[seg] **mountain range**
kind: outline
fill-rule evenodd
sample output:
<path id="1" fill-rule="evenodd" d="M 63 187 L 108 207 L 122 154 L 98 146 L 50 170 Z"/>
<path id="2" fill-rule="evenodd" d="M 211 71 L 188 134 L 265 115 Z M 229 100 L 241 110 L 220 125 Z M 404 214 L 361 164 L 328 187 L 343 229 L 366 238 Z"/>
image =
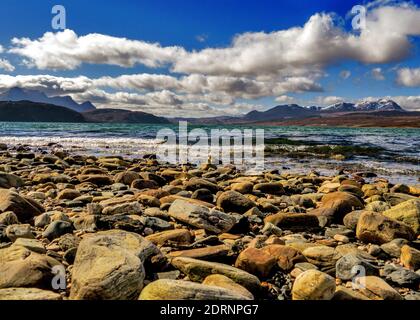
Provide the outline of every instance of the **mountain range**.
<path id="1" fill-rule="evenodd" d="M 91 110 L 95 110 L 96 108 L 92 103 L 88 101 L 80 104 L 76 102 L 69 96 L 59 96 L 49 97 L 44 93 L 40 91 L 27 89 L 23 89 L 18 87 L 14 87 L 6 91 L 0 95 L 0 101 L 29 101 L 54 105 L 65 107 L 74 111 L 79 112 L 83 112 Z"/>
<path id="2" fill-rule="evenodd" d="M 193 118 L 166 118 L 143 112 L 118 109 L 97 109 L 91 102 L 77 103 L 69 96 L 58 96 L 50 97 L 39 91 L 17 88 L 13 88 L 0 95 L 0 117 L 0 121 L 51 121 L 117 123 L 134 123 L 165 124 L 177 122 L 181 120 L 188 121 L 192 124 L 258 124 L 281 125 L 322 125 L 333 126 L 337 125 L 354 126 L 391 126 L 396 123 L 400 126 L 420 127 L 420 112 L 409 112 L 405 110 L 394 101 L 387 99 L 372 100 L 356 103 L 340 102 L 324 108 L 317 106 L 303 107 L 296 104 L 279 105 L 265 111 L 252 111 L 246 114 L 238 116 L 228 116 Z M 38 114 L 31 116 L 32 113 Z"/>

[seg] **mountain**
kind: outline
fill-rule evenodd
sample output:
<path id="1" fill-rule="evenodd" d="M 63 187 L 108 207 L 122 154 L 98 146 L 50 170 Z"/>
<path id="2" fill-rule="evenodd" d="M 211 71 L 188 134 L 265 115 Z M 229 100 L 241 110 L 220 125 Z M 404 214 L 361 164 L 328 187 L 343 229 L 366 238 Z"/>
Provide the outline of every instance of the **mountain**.
<path id="1" fill-rule="evenodd" d="M 384 111 L 405 111 L 397 103 L 391 100 L 385 99 L 381 99 L 376 101 L 366 101 L 355 104 L 351 103 L 341 102 L 334 104 L 322 109 L 323 112 L 361 112 Z"/>
<path id="2" fill-rule="evenodd" d="M 49 97 L 40 91 L 27 89 L 23 89 L 18 87 L 14 87 L 5 92 L 0 95 L 0 101 L 30 101 L 34 102 L 43 103 L 65 107 L 78 112 L 83 112 L 96 109 L 94 105 L 90 102 L 86 102 L 79 104 L 73 100 L 70 96 L 61 96 Z"/>
<path id="3" fill-rule="evenodd" d="M 83 115 L 87 122 L 112 123 L 140 123 L 163 124 L 169 124 L 170 122 L 165 118 L 156 116 L 148 113 L 136 111 L 132 111 L 119 109 L 96 109 L 96 110 L 84 112 Z"/>
<path id="4" fill-rule="evenodd" d="M 287 105 L 279 105 L 266 111 L 252 111 L 245 115 L 242 119 L 254 122 L 259 121 L 276 120 L 288 118 L 297 118 L 313 116 L 319 112 L 315 109 L 311 108 L 305 108 L 295 104 L 289 104 Z"/>
<path id="5" fill-rule="evenodd" d="M 40 103 L 29 101 L 4 101 L 0 103 L 0 121 L 11 122 L 72 122 L 76 123 L 85 121 L 81 114 L 67 108 L 49 104 Z"/>

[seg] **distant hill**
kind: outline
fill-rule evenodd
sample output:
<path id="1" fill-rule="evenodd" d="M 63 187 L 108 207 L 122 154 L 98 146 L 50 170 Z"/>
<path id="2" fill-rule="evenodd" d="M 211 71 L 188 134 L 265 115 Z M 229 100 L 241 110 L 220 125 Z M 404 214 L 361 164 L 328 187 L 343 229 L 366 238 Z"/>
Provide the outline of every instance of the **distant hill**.
<path id="1" fill-rule="evenodd" d="M 263 112 L 257 111 L 252 111 L 245 115 L 242 119 L 249 121 L 261 121 L 282 119 L 289 118 L 297 118 L 313 116 L 319 112 L 310 108 L 305 108 L 295 104 L 290 104 L 288 105 L 280 105 Z"/>
<path id="2" fill-rule="evenodd" d="M 96 109 L 94 105 L 89 101 L 79 104 L 73 100 L 70 96 L 61 96 L 49 97 L 40 91 L 27 89 L 23 89 L 18 87 L 14 87 L 5 92 L 0 95 L 0 101 L 30 101 L 34 102 L 43 103 L 65 107 L 74 111 L 83 112 Z"/>
<path id="3" fill-rule="evenodd" d="M 85 121 L 83 116 L 79 113 L 64 107 L 49 104 L 32 102 L 30 101 L 9 101 L 7 102 L 0 102 L 0 121 L 11 122 L 72 122 L 76 123 Z"/>
<path id="4" fill-rule="evenodd" d="M 327 112 L 361 112 L 384 111 L 405 111 L 397 103 L 391 100 L 385 99 L 381 99 L 376 101 L 365 101 L 357 104 L 342 102 L 334 104 L 322 109 L 322 111 Z"/>
<path id="5" fill-rule="evenodd" d="M 87 122 L 112 123 L 141 123 L 164 124 L 168 124 L 171 122 L 165 118 L 156 116 L 148 113 L 136 111 L 132 111 L 119 109 L 97 109 L 92 111 L 84 112 L 83 116 Z"/>

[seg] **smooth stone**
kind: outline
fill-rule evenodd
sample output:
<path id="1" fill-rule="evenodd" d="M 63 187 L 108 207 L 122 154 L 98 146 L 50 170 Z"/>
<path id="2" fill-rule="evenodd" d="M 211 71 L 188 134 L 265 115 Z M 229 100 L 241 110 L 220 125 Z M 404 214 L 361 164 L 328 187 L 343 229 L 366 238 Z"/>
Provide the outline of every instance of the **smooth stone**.
<path id="1" fill-rule="evenodd" d="M 171 260 L 171 264 L 177 269 L 189 276 L 192 281 L 201 282 L 209 275 L 214 274 L 221 274 L 231 279 L 237 283 L 243 286 L 252 292 L 256 292 L 259 290 L 261 285 L 259 280 L 256 276 L 237 268 L 224 264 L 215 262 L 211 262 L 189 258 L 179 257 Z"/>
<path id="2" fill-rule="evenodd" d="M 58 293 L 52 291 L 44 290 L 36 288 L 7 288 L 5 289 L 0 289 L 0 300 L 17 301 L 47 301 L 62 300 L 62 296 Z"/>
<path id="3" fill-rule="evenodd" d="M 107 215 L 114 215 L 118 214 L 131 215 L 140 214 L 142 213 L 142 209 L 141 205 L 137 202 L 130 202 L 126 203 L 123 203 L 105 207 L 102 211 L 102 214 Z"/>
<path id="4" fill-rule="evenodd" d="M 366 296 L 371 299 L 378 300 L 403 300 L 402 296 L 393 288 L 382 279 L 378 277 L 374 276 L 368 276 L 364 277 L 355 277 L 355 283 L 358 287 L 359 291 Z"/>
<path id="5" fill-rule="evenodd" d="M 231 247 L 224 244 L 222 245 L 214 246 L 210 246 L 202 248 L 190 249 L 189 250 L 173 251 L 168 254 L 168 257 L 172 258 L 179 257 L 187 257 L 196 259 L 200 259 L 208 261 L 220 260 L 220 259 L 225 257 L 229 254 Z"/>
<path id="6" fill-rule="evenodd" d="M 249 247 L 240 253 L 235 263 L 235 267 L 246 271 L 252 274 L 257 275 L 261 277 L 267 277 L 276 263 L 277 259 L 271 255 L 267 252 L 256 248 Z"/>
<path id="7" fill-rule="evenodd" d="M 61 236 L 68 233 L 72 233 L 73 231 L 73 227 L 72 223 L 66 221 L 58 220 L 51 223 L 50 223 L 42 235 L 45 238 L 52 240 Z"/>
<path id="8" fill-rule="evenodd" d="M 401 249 L 401 253 L 400 260 L 404 267 L 408 268 L 408 269 L 416 271 L 416 270 L 420 269 L 420 250 L 418 250 L 414 248 L 407 245 L 404 245 Z"/>
<path id="9" fill-rule="evenodd" d="M 383 212 L 383 216 L 384 215 L 388 217 L 402 222 L 412 227 L 415 232 L 418 233 L 420 232 L 420 199 L 416 200 L 409 200 L 401 203 Z"/>
<path id="10" fill-rule="evenodd" d="M 31 226 L 28 224 L 14 224 L 16 225 L 11 225 L 7 226 L 6 231 L 6 236 L 13 242 L 20 238 L 34 239 L 35 238 L 33 232 L 32 234 Z"/>
<path id="11" fill-rule="evenodd" d="M 354 253 L 350 253 L 342 257 L 337 261 L 336 266 L 336 277 L 342 280 L 346 280 L 347 281 L 353 279 L 358 273 L 362 268 L 365 275 L 378 275 L 379 271 L 377 267 L 372 264 L 373 261 L 365 258 L 360 255 Z"/>
<path id="12" fill-rule="evenodd" d="M 44 254 L 46 253 L 46 249 L 44 245 L 43 245 L 41 241 L 35 239 L 19 238 L 13 243 L 13 246 L 21 246 L 27 249 L 37 253 Z"/>
<path id="13" fill-rule="evenodd" d="M 254 295 L 250 292 L 244 287 L 238 284 L 229 278 L 223 275 L 217 274 L 213 274 L 215 275 L 210 275 L 206 277 L 202 284 L 212 286 L 220 287 L 229 290 L 233 291 L 252 300 L 254 299 Z"/>
<path id="14" fill-rule="evenodd" d="M 139 297 L 139 300 L 160 300 L 158 301 L 167 300 L 251 300 L 249 297 L 239 294 L 235 291 L 219 287 L 206 285 L 187 281 L 177 280 L 163 279 L 152 282 L 143 289 Z"/>
<path id="15" fill-rule="evenodd" d="M 226 212 L 234 212 L 243 214 L 250 209 L 256 206 L 256 204 L 248 198 L 240 193 L 235 191 L 228 191 L 221 193 L 218 197 L 216 202 L 217 206 L 222 208 Z"/>
<path id="16" fill-rule="evenodd" d="M 19 222 L 17 216 L 12 211 L 8 211 L 0 214 L 0 225 L 4 225 L 6 226 L 16 224 L 20 223 Z"/>
<path id="17" fill-rule="evenodd" d="M 299 274 L 295 281 L 293 285 L 292 292 L 292 300 L 330 300 L 333 298 L 336 288 L 335 279 L 327 274 L 319 271 L 312 269 Z"/>
<path id="18" fill-rule="evenodd" d="M 167 242 L 169 241 L 181 244 L 188 244 L 192 242 L 193 238 L 193 237 L 190 231 L 186 229 L 177 229 L 173 230 L 169 230 L 160 232 L 147 236 L 146 239 L 157 245 L 163 245 Z"/>
<path id="19" fill-rule="evenodd" d="M 14 212 L 20 222 L 24 223 L 29 221 L 34 217 L 39 215 L 44 212 L 44 208 L 38 203 L 34 200 L 30 198 L 20 196 L 16 191 L 4 189 L 0 189 L 0 212 L 6 212 L 10 211 Z"/>
<path id="20" fill-rule="evenodd" d="M 383 251 L 387 254 L 391 256 L 391 257 L 398 258 L 401 256 L 401 249 L 404 245 L 408 244 L 408 241 L 405 239 L 395 239 L 387 243 L 385 243 L 380 246 Z"/>

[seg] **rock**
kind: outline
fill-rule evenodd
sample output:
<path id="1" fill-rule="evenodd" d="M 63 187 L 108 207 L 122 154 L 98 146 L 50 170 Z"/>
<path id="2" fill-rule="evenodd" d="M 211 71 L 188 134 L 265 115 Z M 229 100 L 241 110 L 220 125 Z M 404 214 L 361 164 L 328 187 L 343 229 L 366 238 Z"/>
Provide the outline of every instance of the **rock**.
<path id="1" fill-rule="evenodd" d="M 17 217 L 12 211 L 8 211 L 0 214 L 0 225 L 4 225 L 6 226 L 14 224 L 18 224 L 19 222 Z"/>
<path id="2" fill-rule="evenodd" d="M 191 179 L 185 183 L 185 189 L 188 191 L 195 191 L 199 189 L 207 189 L 214 193 L 214 194 L 221 189 L 220 188 L 217 184 L 215 184 L 205 179 L 193 178 Z"/>
<path id="3" fill-rule="evenodd" d="M 44 212 L 44 208 L 34 200 L 24 197 L 20 196 L 17 192 L 12 190 L 0 189 L 0 212 L 4 212 L 11 211 L 15 213 L 18 218 L 19 222 L 26 222 L 30 220 L 35 216 L 39 215 Z"/>
<path id="4" fill-rule="evenodd" d="M 276 263 L 277 259 L 271 255 L 267 252 L 256 248 L 249 247 L 240 253 L 235 263 L 235 267 L 246 271 L 252 274 L 257 275 L 261 277 L 266 277 L 270 274 L 271 270 Z"/>
<path id="5" fill-rule="evenodd" d="M 403 299 L 401 295 L 381 278 L 374 276 L 369 276 L 363 277 L 355 277 L 355 284 L 358 285 L 358 290 L 363 294 L 369 298 L 376 300 L 401 300 Z"/>
<path id="6" fill-rule="evenodd" d="M 85 175 L 79 175 L 78 178 L 80 182 L 88 182 L 94 184 L 98 186 L 105 186 L 110 185 L 113 183 L 112 179 L 108 176 L 104 174 L 87 174 Z"/>
<path id="7" fill-rule="evenodd" d="M 253 189 L 253 184 L 249 182 L 237 182 L 239 183 L 234 183 L 230 185 L 231 190 L 234 191 L 238 192 L 242 194 L 248 194 L 252 193 Z"/>
<path id="8" fill-rule="evenodd" d="M 142 212 L 142 206 L 138 203 L 140 202 L 134 201 L 136 202 L 132 202 L 117 204 L 113 206 L 109 206 L 105 207 L 102 211 L 102 214 L 107 215 L 114 215 L 118 214 L 129 215 L 141 214 Z"/>
<path id="9" fill-rule="evenodd" d="M 420 233 L 420 199 L 418 200 L 409 200 L 401 203 L 383 212 L 383 216 L 384 215 L 388 217 L 402 222 L 412 227 L 412 228 L 416 233 Z"/>
<path id="10" fill-rule="evenodd" d="M 41 236 L 45 238 L 52 240 L 61 236 L 68 233 L 72 233 L 73 230 L 73 226 L 70 222 L 59 220 L 51 222 Z"/>
<path id="11" fill-rule="evenodd" d="M 16 239 L 21 238 L 25 238 L 32 239 L 34 238 L 34 234 L 32 233 L 31 226 L 28 224 L 17 224 L 13 225 L 9 225 L 6 229 L 6 235 L 13 243 Z"/>
<path id="12" fill-rule="evenodd" d="M 359 198 L 362 198 L 364 195 L 363 191 L 361 190 L 359 186 L 352 185 L 348 184 L 349 185 L 343 185 L 343 184 L 336 190 L 339 192 L 344 192 L 349 193 Z"/>
<path id="13" fill-rule="evenodd" d="M 238 284 L 229 278 L 223 275 L 217 274 L 213 274 L 215 275 L 210 275 L 206 277 L 202 284 L 205 285 L 220 287 L 237 293 L 238 294 L 248 298 L 249 299 L 253 301 L 254 297 L 251 292 L 250 292 L 244 287 Z"/>
<path id="14" fill-rule="evenodd" d="M 147 240 L 136 234 L 118 230 L 110 230 L 112 231 L 99 232 L 83 239 L 80 243 L 77 252 L 72 273 L 72 279 L 70 295 L 70 299 L 79 300 L 91 299 L 114 300 L 119 300 L 136 299 L 143 287 L 143 281 L 145 277 L 145 272 L 143 264 L 151 256 L 159 254 L 157 247 Z"/>
<path id="15" fill-rule="evenodd" d="M 115 174 L 114 181 L 116 183 L 121 183 L 125 185 L 131 185 L 133 181 L 139 179 L 140 177 L 141 176 L 137 173 L 133 171 L 124 171 L 126 172 L 121 172 L 116 175 Z"/>
<path id="16" fill-rule="evenodd" d="M 145 179 L 146 180 L 152 180 L 159 184 L 159 186 L 163 186 L 166 184 L 166 180 L 162 177 L 158 175 L 151 172 L 141 172 L 140 174 L 141 178 Z"/>
<path id="17" fill-rule="evenodd" d="M 81 193 L 78 191 L 74 189 L 64 189 L 57 195 L 57 199 L 60 200 L 73 200 L 76 198 L 81 196 Z"/>
<path id="18" fill-rule="evenodd" d="M 410 188 L 407 186 L 403 184 L 397 184 L 390 189 L 390 193 L 410 193 Z"/>
<path id="19" fill-rule="evenodd" d="M 356 231 L 356 235 L 358 239 L 366 243 L 382 244 L 389 242 L 397 238 L 403 238 L 408 240 L 412 240 L 415 236 L 414 232 L 411 227 L 400 222 L 382 215 L 382 214 L 372 212 L 368 212 L 364 211 L 361 215 L 359 219 Z"/>
<path id="20" fill-rule="evenodd" d="M 366 211 L 381 212 L 383 212 L 391 208 L 386 202 L 382 201 L 374 201 L 369 203 L 368 203 L 365 208 Z"/>
<path id="21" fill-rule="evenodd" d="M 268 245 L 260 249 L 276 259 L 277 264 L 282 270 L 286 271 L 290 271 L 294 266 L 297 263 L 306 261 L 305 257 L 297 250 L 291 247 L 283 245 L 278 244 Z"/>
<path id="22" fill-rule="evenodd" d="M 337 261 L 336 266 L 336 277 L 342 280 L 346 280 L 347 281 L 352 279 L 358 274 L 360 266 L 364 271 L 364 275 L 378 275 L 378 268 L 371 263 L 375 260 L 369 260 L 365 258 L 360 255 L 354 253 L 350 253 L 342 257 Z"/>
<path id="23" fill-rule="evenodd" d="M 327 193 L 336 192 L 341 185 L 340 183 L 336 182 L 327 182 L 329 183 L 324 183 L 318 190 L 319 193 Z"/>
<path id="24" fill-rule="evenodd" d="M 62 300 L 62 296 L 58 293 L 50 291 L 34 288 L 8 288 L 4 289 L 0 289 L 0 300 L 17 301 L 26 301 L 24 300 L 33 301 L 43 301 L 58 300 Z"/>
<path id="25" fill-rule="evenodd" d="M 14 188 L 18 188 L 23 186 L 24 185 L 24 181 L 18 176 L 10 173 L 0 172 L 0 188 L 6 188 L 4 189 Z"/>
<path id="26" fill-rule="evenodd" d="M 244 213 L 257 205 L 252 201 L 240 193 L 235 191 L 227 191 L 220 194 L 216 202 L 217 206 L 222 208 L 226 212 Z"/>
<path id="27" fill-rule="evenodd" d="M 407 245 L 404 245 L 401 249 L 401 254 L 400 259 L 403 266 L 411 270 L 416 270 L 420 269 L 420 250 L 418 250 Z"/>
<path id="28" fill-rule="evenodd" d="M 146 239 L 157 245 L 163 245 L 167 242 L 170 241 L 176 243 L 183 244 L 187 244 L 191 243 L 193 239 L 192 235 L 190 231 L 186 229 L 174 229 L 176 230 L 172 230 L 164 231 L 147 236 Z"/>
<path id="29" fill-rule="evenodd" d="M 395 206 L 403 202 L 410 200 L 418 200 L 418 198 L 417 197 L 402 193 L 385 193 L 383 196 L 387 203 L 391 206 Z"/>
<path id="30" fill-rule="evenodd" d="M 220 233 L 228 232 L 236 223 L 236 219 L 229 215 L 216 210 L 207 208 L 207 207 L 196 205 L 184 200 L 178 199 L 173 202 L 168 211 L 168 214 L 175 219 L 195 227 L 204 229 L 211 232 Z"/>
<path id="31" fill-rule="evenodd" d="M 392 257 L 399 258 L 401 254 L 401 248 L 406 244 L 408 244 L 408 241 L 405 239 L 395 239 L 391 241 L 380 246 L 383 251 Z"/>
<path id="32" fill-rule="evenodd" d="M 384 272 L 387 280 L 392 283 L 408 288 L 417 288 L 420 283 L 420 275 L 415 272 L 392 264 L 389 264 L 384 267 Z"/>
<path id="33" fill-rule="evenodd" d="M 330 209 L 334 210 L 333 216 L 335 221 L 341 223 L 344 216 L 348 213 L 358 209 L 362 209 L 364 206 L 362 202 L 355 196 L 349 193 L 345 192 L 335 192 L 324 195 L 321 201 L 321 207 L 325 209 Z"/>
<path id="34" fill-rule="evenodd" d="M 14 245 L 5 249 L 0 249 L 0 289 L 5 288 L 25 287 L 44 288 L 51 288 L 51 281 L 53 277 L 52 268 L 57 265 L 60 265 L 58 261 L 50 257 L 33 252 L 23 247 Z"/>
<path id="35" fill-rule="evenodd" d="M 256 276 L 237 268 L 221 263 L 211 262 L 188 258 L 180 257 L 172 259 L 171 264 L 177 269 L 187 275 L 192 281 L 201 282 L 208 276 L 214 274 L 221 274 L 231 279 L 235 282 L 243 286 L 252 292 L 257 292 L 260 288 L 261 285 L 259 280 Z"/>
<path id="36" fill-rule="evenodd" d="M 231 247 L 223 244 L 224 245 L 211 246 L 200 248 L 185 250 L 177 251 L 173 251 L 168 254 L 168 257 L 174 258 L 175 257 L 187 257 L 196 259 L 200 259 L 208 261 L 212 261 L 219 260 L 226 257 L 230 251 Z"/>
<path id="37" fill-rule="evenodd" d="M 318 245 L 320 246 L 315 246 L 304 249 L 302 253 L 307 260 L 309 262 L 313 264 L 318 267 L 321 271 L 326 272 L 329 274 L 335 274 L 335 267 L 336 263 L 341 256 L 335 249 L 324 245 Z"/>
<path id="38" fill-rule="evenodd" d="M 361 214 L 365 211 L 362 210 L 355 210 L 357 211 L 353 211 L 345 215 L 343 219 L 343 223 L 347 228 L 352 230 L 356 230 L 357 224 Z"/>
<path id="39" fill-rule="evenodd" d="M 174 229 L 174 225 L 166 221 L 156 217 L 152 217 L 142 216 L 132 215 L 131 218 L 140 220 L 144 226 L 152 229 L 156 231 L 162 231 Z"/>
<path id="40" fill-rule="evenodd" d="M 261 183 L 254 185 L 253 190 L 268 194 L 277 195 L 281 195 L 285 193 L 285 192 L 284 188 L 282 184 L 277 182 L 273 182 L 269 183 Z"/>
<path id="41" fill-rule="evenodd" d="M 200 284 L 192 282 L 179 280 L 161 279 L 163 280 L 158 280 L 151 283 L 144 288 L 140 295 L 139 300 L 160 300 L 158 301 L 167 300 L 251 300 L 249 297 L 239 294 L 235 291 L 219 287 Z"/>
<path id="42" fill-rule="evenodd" d="M 316 215 L 308 214 L 284 213 L 279 213 L 272 215 L 268 216 L 264 219 L 265 223 L 271 223 L 276 226 L 284 230 L 299 231 L 309 230 L 314 229 L 319 229 L 319 221 Z"/>
<path id="43" fill-rule="evenodd" d="M 343 301 L 348 300 L 370 300 L 369 298 L 365 296 L 360 293 L 349 288 L 347 288 L 343 286 L 337 286 L 336 291 L 332 300 L 339 300 Z"/>
<path id="44" fill-rule="evenodd" d="M 23 238 L 19 238 L 14 241 L 13 246 L 20 246 L 25 248 L 33 252 L 44 254 L 46 253 L 46 250 L 44 246 L 41 241 L 34 239 Z"/>
<path id="45" fill-rule="evenodd" d="M 34 222 L 34 226 L 40 228 L 42 228 L 50 224 L 51 220 L 49 213 L 44 213 L 40 215 L 36 217 L 35 216 Z"/>
<path id="46" fill-rule="evenodd" d="M 210 190 L 206 189 L 199 189 L 195 190 L 191 197 L 192 199 L 196 199 L 198 200 L 207 202 L 212 203 L 214 200 L 214 196 Z"/>
<path id="47" fill-rule="evenodd" d="M 335 279 L 327 274 L 324 273 L 317 270 L 309 270 L 300 274 L 296 279 L 293 285 L 292 292 L 292 300 L 330 300 L 333 298 L 336 288 Z"/>
<path id="48" fill-rule="evenodd" d="M 135 179 L 131 184 L 131 188 L 142 190 L 145 189 L 157 189 L 159 188 L 159 184 L 156 182 L 152 180 L 139 179 Z"/>

